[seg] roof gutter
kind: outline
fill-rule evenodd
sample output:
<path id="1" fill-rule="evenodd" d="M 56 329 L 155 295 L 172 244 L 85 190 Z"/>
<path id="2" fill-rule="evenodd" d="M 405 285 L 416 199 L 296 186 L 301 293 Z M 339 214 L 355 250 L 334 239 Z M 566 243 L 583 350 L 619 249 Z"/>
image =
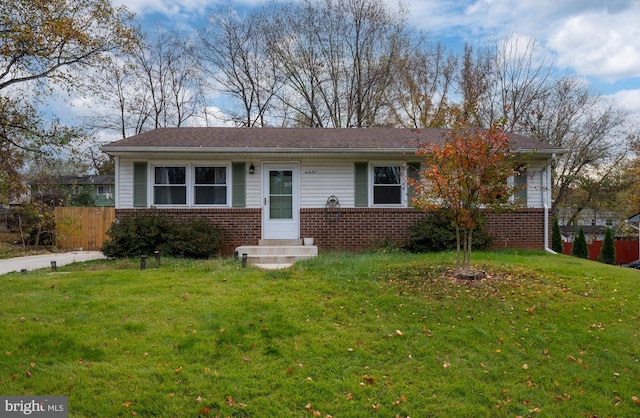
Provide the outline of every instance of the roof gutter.
<path id="1" fill-rule="evenodd" d="M 126 146 L 114 147 L 104 146 L 101 150 L 107 153 L 132 153 L 136 152 L 155 153 L 171 152 L 180 153 L 200 152 L 231 153 L 243 153 L 247 152 L 262 153 L 297 153 L 304 152 L 315 153 L 319 152 L 324 153 L 396 153 L 400 152 L 409 153 L 416 153 L 420 148 L 356 148 L 350 147 L 346 148 L 298 147 L 166 147 Z M 523 154 L 534 153 L 549 155 L 563 154 L 566 150 L 552 149 L 553 150 L 541 149 L 515 149 L 511 151 Z"/>

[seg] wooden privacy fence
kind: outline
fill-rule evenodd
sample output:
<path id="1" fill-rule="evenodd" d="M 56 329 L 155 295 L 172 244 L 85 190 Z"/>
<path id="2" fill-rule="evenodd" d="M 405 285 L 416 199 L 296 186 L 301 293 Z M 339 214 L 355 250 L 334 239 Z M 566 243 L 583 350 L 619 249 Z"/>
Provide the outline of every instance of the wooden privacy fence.
<path id="1" fill-rule="evenodd" d="M 103 244 L 107 238 L 106 233 L 115 219 L 115 208 L 111 207 L 56 207 L 55 212 L 56 234 L 56 245 L 62 249 L 100 250 Z"/>
<path id="2" fill-rule="evenodd" d="M 616 265 L 627 264 L 640 259 L 639 240 L 633 240 L 623 241 L 619 240 L 614 242 L 616 253 Z M 591 260 L 596 260 L 599 258 L 603 241 L 594 241 L 587 244 L 588 248 L 589 258 Z M 569 255 L 571 254 L 573 244 L 570 242 L 563 242 L 564 254 Z"/>

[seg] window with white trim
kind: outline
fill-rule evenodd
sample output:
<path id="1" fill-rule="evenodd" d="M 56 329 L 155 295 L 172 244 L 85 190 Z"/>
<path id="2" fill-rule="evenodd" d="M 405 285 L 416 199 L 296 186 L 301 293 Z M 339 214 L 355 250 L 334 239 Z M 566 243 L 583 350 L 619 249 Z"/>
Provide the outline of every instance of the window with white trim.
<path id="1" fill-rule="evenodd" d="M 154 169 L 154 192 L 153 201 L 155 205 L 187 205 L 186 166 L 156 166 Z"/>
<path id="2" fill-rule="evenodd" d="M 373 178 L 372 185 L 373 190 L 372 197 L 372 201 L 373 205 L 393 206 L 400 206 L 404 204 L 403 169 L 402 165 L 373 165 L 372 174 Z"/>
<path id="3" fill-rule="evenodd" d="M 152 199 L 153 205 L 162 206 L 227 206 L 229 199 L 229 167 L 225 165 L 200 165 L 167 163 L 153 167 L 153 194 Z"/>
<path id="4" fill-rule="evenodd" d="M 227 205 L 227 167 L 222 166 L 194 166 L 194 205 Z"/>

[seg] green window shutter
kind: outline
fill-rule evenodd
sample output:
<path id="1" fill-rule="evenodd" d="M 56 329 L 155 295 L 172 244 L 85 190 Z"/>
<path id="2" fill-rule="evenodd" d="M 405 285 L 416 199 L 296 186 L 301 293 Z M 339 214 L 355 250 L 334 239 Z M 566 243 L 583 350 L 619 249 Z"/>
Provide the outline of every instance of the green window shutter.
<path id="1" fill-rule="evenodd" d="M 527 205 L 527 172 L 525 171 L 518 175 L 514 176 L 514 186 L 519 189 L 514 195 L 516 202 L 520 203 L 525 206 Z"/>
<path id="2" fill-rule="evenodd" d="M 133 207 L 147 207 L 147 162 L 134 162 L 133 167 Z"/>
<path id="3" fill-rule="evenodd" d="M 355 162 L 355 207 L 368 207 L 368 162 Z"/>
<path id="4" fill-rule="evenodd" d="M 232 207 L 246 207 L 246 176 L 245 163 L 232 163 Z"/>
<path id="5" fill-rule="evenodd" d="M 407 178 L 415 181 L 419 181 L 420 177 L 420 162 L 408 162 L 407 165 Z M 408 184 L 407 191 L 407 205 L 412 208 L 413 206 L 411 199 L 416 197 L 414 187 Z"/>

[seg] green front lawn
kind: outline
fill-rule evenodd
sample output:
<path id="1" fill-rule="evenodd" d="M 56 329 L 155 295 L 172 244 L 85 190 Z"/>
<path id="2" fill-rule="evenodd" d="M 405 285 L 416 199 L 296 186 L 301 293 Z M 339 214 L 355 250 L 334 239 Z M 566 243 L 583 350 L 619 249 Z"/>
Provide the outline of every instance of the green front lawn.
<path id="1" fill-rule="evenodd" d="M 320 417 L 532 416 L 547 417 L 640 416 L 640 272 L 573 258 L 532 252 L 474 253 L 474 264 L 491 274 L 481 283 L 463 283 L 447 278 L 453 254 L 420 255 L 394 254 L 324 255 L 282 271 L 261 271 L 230 260 L 201 261 L 166 259 L 160 267 L 148 259 L 146 271 L 138 270 L 137 260 L 91 262 L 45 271 L 0 276 L 0 395 L 68 395 L 71 417 L 159 416 Z"/>

